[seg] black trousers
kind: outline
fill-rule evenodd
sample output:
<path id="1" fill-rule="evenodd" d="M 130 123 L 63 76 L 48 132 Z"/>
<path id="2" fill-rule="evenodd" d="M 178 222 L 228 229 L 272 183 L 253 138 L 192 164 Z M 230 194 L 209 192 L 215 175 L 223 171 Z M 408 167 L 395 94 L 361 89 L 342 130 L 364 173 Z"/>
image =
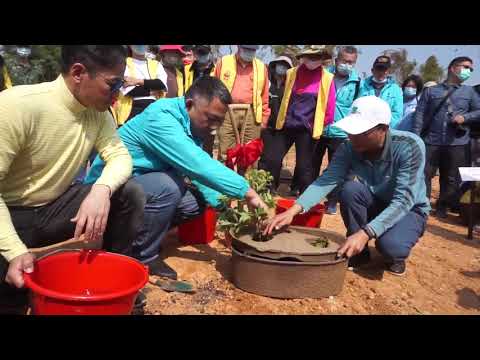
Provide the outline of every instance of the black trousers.
<path id="1" fill-rule="evenodd" d="M 328 162 L 330 163 L 336 151 L 341 144 L 347 140 L 344 138 L 331 138 L 322 136 L 318 141 L 315 150 L 313 158 L 313 172 L 314 180 L 320 176 L 321 167 L 325 153 L 327 152 Z M 328 200 L 336 203 L 338 199 L 338 193 L 340 189 L 337 186 L 327 197 Z M 346 180 L 353 180 L 353 176 L 349 176 Z"/>
<path id="2" fill-rule="evenodd" d="M 316 141 L 312 137 L 311 133 L 306 129 L 282 129 L 284 130 L 274 132 L 268 141 L 272 144 L 266 152 L 264 149 L 263 165 L 263 169 L 270 171 L 276 182 L 279 182 L 283 159 L 290 149 L 293 144 L 295 144 L 296 152 L 296 160 L 298 187 L 301 193 L 313 182 L 312 158 L 315 148 Z"/>
<path id="3" fill-rule="evenodd" d="M 321 165 L 325 154 L 327 151 L 328 161 L 330 162 L 334 154 L 337 149 L 346 139 L 342 138 L 330 138 L 322 136 L 318 141 L 315 150 L 313 158 L 313 174 L 316 179 L 320 174 Z"/>
<path id="4" fill-rule="evenodd" d="M 440 175 L 440 196 L 437 204 L 437 208 L 457 207 L 459 202 L 460 186 L 460 176 L 458 168 L 468 166 L 469 153 L 469 149 L 468 145 L 452 146 L 448 146 L 432 145 L 426 144 L 426 156 L 425 177 L 427 192 L 427 196 L 430 200 L 431 194 L 431 180 L 435 175 L 438 168 Z"/>
<path id="5" fill-rule="evenodd" d="M 274 178 L 272 185 L 272 187 L 275 191 L 277 189 L 280 183 L 280 174 L 281 166 L 279 170 L 273 168 L 276 158 L 276 152 L 278 152 L 276 145 L 276 136 L 280 132 L 272 128 L 266 128 L 261 130 L 261 138 L 264 144 L 264 148 L 261 156 L 258 163 L 258 168 L 264 170 L 269 171 Z"/>
<path id="6" fill-rule="evenodd" d="M 81 204 L 90 191 L 92 185 L 80 184 L 74 184 L 62 195 L 54 201 L 44 206 L 36 207 L 8 207 L 13 224 L 21 240 L 28 248 L 43 247 L 65 241 L 73 237 L 76 223 L 70 221 L 76 214 Z M 105 250 L 130 256 L 133 242 L 143 223 L 143 213 L 146 200 L 141 186 L 131 179 L 116 191 L 111 198 L 111 205 L 106 230 L 104 234 L 103 246 Z M 4 281 L 9 264 L 4 257 L 0 255 L 0 304 L 4 299 L 4 295 L 13 293 L 18 289 L 14 289 Z"/>

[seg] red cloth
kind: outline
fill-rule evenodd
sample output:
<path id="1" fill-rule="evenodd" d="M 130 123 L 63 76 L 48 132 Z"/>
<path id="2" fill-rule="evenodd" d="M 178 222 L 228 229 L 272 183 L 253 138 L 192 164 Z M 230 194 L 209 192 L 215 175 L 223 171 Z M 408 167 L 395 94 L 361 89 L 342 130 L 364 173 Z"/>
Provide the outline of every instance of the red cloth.
<path id="1" fill-rule="evenodd" d="M 238 144 L 234 147 L 227 150 L 227 155 L 226 166 L 233 170 L 236 165 L 239 169 L 243 169 L 245 170 L 256 162 L 262 153 L 264 145 L 262 140 L 259 138 L 250 141 L 243 145 Z"/>

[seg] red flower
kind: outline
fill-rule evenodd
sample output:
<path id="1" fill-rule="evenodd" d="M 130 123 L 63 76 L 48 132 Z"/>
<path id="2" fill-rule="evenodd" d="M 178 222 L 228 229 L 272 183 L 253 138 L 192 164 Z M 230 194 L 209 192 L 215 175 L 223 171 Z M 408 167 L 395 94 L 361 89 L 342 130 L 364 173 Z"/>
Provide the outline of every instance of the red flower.
<path id="1" fill-rule="evenodd" d="M 234 147 L 227 150 L 227 155 L 226 166 L 233 170 L 236 165 L 239 169 L 243 169 L 245 170 L 256 162 L 262 153 L 264 145 L 262 140 L 260 138 L 249 141 L 244 145 L 238 144 Z"/>

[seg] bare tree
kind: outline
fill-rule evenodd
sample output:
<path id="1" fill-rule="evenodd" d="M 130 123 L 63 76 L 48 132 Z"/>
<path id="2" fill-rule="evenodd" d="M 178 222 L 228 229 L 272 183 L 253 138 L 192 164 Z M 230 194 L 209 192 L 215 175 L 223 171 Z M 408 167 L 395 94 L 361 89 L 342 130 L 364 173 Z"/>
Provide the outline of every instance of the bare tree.
<path id="1" fill-rule="evenodd" d="M 403 49 L 391 49 L 383 51 L 383 54 L 389 56 L 392 61 L 392 65 L 390 71 L 396 78 L 399 83 L 403 82 L 415 69 L 417 65 L 416 60 L 410 61 L 408 59 L 408 54 L 407 50 L 402 48 Z"/>

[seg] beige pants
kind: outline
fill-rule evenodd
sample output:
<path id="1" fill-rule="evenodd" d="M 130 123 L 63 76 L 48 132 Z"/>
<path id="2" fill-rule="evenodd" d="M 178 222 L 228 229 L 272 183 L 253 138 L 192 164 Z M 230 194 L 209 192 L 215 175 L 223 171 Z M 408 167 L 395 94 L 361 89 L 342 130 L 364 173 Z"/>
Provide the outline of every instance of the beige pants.
<path id="1" fill-rule="evenodd" d="M 261 124 L 256 123 L 252 105 L 244 104 L 231 104 L 227 113 L 223 125 L 218 129 L 219 151 L 218 161 L 226 162 L 226 151 L 239 143 L 244 144 L 249 141 L 260 137 L 261 131 Z"/>

